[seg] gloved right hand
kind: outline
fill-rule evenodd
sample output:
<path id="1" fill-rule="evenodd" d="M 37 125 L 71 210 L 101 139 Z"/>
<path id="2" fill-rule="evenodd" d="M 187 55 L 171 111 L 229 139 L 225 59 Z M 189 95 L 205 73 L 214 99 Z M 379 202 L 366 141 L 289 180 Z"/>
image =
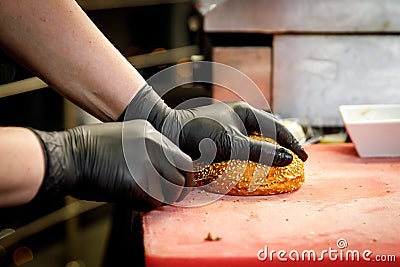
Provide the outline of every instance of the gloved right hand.
<path id="1" fill-rule="evenodd" d="M 185 152 L 200 163 L 210 163 L 224 161 L 231 159 L 249 160 L 275 166 L 285 166 L 291 163 L 293 158 L 288 149 L 292 150 L 304 162 L 308 156 L 304 149 L 286 127 L 277 120 L 272 114 L 256 109 L 244 102 L 224 102 L 188 109 L 171 109 L 148 84 L 138 91 L 120 118 L 125 120 L 138 119 L 146 119 L 159 131 L 177 145 Z M 265 137 L 274 139 L 281 145 L 276 145 L 252 139 L 247 136 L 255 131 L 259 132 Z"/>
<path id="2" fill-rule="evenodd" d="M 187 192 L 183 186 L 193 186 L 193 177 L 191 173 L 183 171 L 174 166 L 180 166 L 187 171 L 191 170 L 192 162 L 189 156 L 185 154 L 174 144 L 151 126 L 149 122 L 142 120 L 134 120 L 130 121 L 81 126 L 63 132 L 45 132 L 32 129 L 42 142 L 46 161 L 46 174 L 36 198 L 48 198 L 55 195 L 70 195 L 80 199 L 120 203 L 140 211 L 149 211 L 165 203 L 170 204 L 183 198 Z"/>

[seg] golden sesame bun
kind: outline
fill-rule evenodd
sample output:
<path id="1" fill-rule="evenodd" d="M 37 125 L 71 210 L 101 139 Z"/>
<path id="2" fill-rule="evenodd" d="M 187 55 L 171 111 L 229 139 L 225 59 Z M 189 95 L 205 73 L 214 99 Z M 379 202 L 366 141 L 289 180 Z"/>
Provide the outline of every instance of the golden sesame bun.
<path id="1" fill-rule="evenodd" d="M 285 193 L 291 192 L 297 190 L 301 186 L 305 179 L 304 172 L 304 163 L 298 156 L 291 152 L 293 156 L 293 160 L 291 164 L 283 167 L 270 167 L 264 164 L 249 161 L 237 160 L 231 160 L 213 164 L 201 169 L 195 173 L 195 179 L 197 186 L 205 186 L 206 190 L 211 192 L 223 194 L 246 196 L 254 195 L 258 196 Z M 255 134 L 250 136 L 250 138 L 277 144 L 274 140 Z"/>

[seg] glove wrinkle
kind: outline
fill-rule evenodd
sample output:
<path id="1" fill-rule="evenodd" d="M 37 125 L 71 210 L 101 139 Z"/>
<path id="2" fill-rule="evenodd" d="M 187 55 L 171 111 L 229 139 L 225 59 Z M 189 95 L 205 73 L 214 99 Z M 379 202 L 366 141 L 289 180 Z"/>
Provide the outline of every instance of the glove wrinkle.
<path id="1" fill-rule="evenodd" d="M 69 194 L 69 189 L 68 185 L 65 185 L 66 177 L 71 176 L 70 172 L 76 168 L 67 164 L 69 155 L 66 154 L 63 148 L 65 147 L 65 142 L 67 134 L 62 132 L 46 132 L 33 129 L 29 129 L 34 132 L 41 142 L 45 156 L 45 177 L 37 195 L 39 197 L 44 200 L 50 199 L 58 195 Z"/>

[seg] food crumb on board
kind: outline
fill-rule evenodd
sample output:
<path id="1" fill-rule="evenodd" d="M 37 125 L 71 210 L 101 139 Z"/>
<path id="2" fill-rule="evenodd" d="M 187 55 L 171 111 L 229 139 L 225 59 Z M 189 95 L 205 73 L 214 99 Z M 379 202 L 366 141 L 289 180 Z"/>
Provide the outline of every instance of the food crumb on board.
<path id="1" fill-rule="evenodd" d="M 217 241 L 221 240 L 221 237 L 212 235 L 209 231 L 206 237 L 206 238 L 203 239 L 206 241 Z"/>

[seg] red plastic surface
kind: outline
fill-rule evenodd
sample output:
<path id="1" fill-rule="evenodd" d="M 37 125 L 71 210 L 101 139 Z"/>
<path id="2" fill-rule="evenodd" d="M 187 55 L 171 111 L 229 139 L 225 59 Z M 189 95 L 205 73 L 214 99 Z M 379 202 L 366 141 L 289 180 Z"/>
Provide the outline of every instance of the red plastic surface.
<path id="1" fill-rule="evenodd" d="M 143 215 L 143 229 L 146 266 L 249 266 L 306 265 L 311 266 L 315 265 L 396 266 L 400 260 L 400 158 L 364 159 L 358 157 L 352 144 L 330 145 L 310 145 L 306 149 L 310 156 L 305 165 L 306 181 L 298 191 L 288 194 L 259 197 L 244 197 L 226 196 L 211 204 L 195 208 L 186 208 L 167 206 Z M 397 262 L 377 262 L 379 255 L 385 256 L 387 260 L 394 255 Z M 213 235 L 222 238 L 218 241 L 204 241 L 209 232 Z M 340 249 L 337 242 L 341 238 L 347 242 L 347 247 Z M 271 250 L 282 251 L 281 258 L 287 261 L 280 260 L 276 252 L 271 256 Z M 256 254 L 263 258 L 268 247 L 268 258 L 263 261 L 259 260 Z M 291 260 L 298 256 L 300 261 Z M 363 254 L 370 262 L 363 259 Z M 315 251 L 315 256 L 309 250 Z M 357 252 L 360 258 L 357 262 Z"/>

